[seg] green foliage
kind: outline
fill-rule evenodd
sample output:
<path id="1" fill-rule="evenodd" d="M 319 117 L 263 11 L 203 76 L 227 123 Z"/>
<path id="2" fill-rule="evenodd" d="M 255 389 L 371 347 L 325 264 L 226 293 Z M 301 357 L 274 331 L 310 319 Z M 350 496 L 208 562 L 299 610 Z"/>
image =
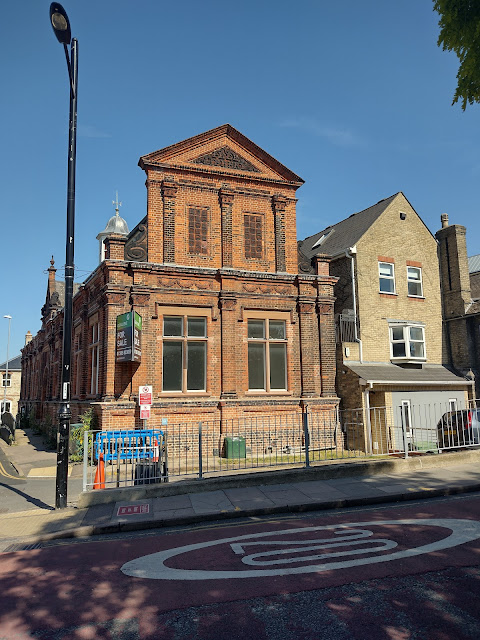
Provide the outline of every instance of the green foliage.
<path id="1" fill-rule="evenodd" d="M 98 420 L 96 415 L 92 407 L 88 408 L 83 414 L 79 416 L 79 418 L 86 430 L 98 430 Z"/>
<path id="2" fill-rule="evenodd" d="M 92 408 L 88 408 L 84 413 L 79 416 L 81 422 L 80 426 L 74 426 L 70 431 L 70 444 L 69 448 L 70 454 L 69 458 L 71 462 L 79 462 L 83 461 L 84 433 L 87 431 L 98 430 L 98 420 Z M 93 438 L 92 434 L 89 434 L 89 448 L 91 447 L 91 443 Z"/>
<path id="3" fill-rule="evenodd" d="M 438 12 L 440 16 L 439 25 L 441 29 L 437 44 L 445 50 L 454 51 L 459 59 L 460 64 L 457 76 L 457 86 L 452 104 L 461 100 L 462 110 L 466 110 L 466 105 L 480 102 L 480 0 L 434 0 L 434 10 Z"/>
<path id="4" fill-rule="evenodd" d="M 29 412 L 26 412 L 22 415 L 20 424 L 21 428 L 32 428 L 35 432 L 40 433 L 38 424 L 35 417 L 35 411 L 32 407 Z"/>

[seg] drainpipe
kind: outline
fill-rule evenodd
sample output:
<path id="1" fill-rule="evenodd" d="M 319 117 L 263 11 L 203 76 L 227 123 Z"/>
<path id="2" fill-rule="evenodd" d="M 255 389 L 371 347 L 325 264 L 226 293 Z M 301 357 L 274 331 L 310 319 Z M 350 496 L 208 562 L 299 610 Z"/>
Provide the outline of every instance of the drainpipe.
<path id="1" fill-rule="evenodd" d="M 372 384 L 370 383 L 363 389 L 363 403 L 365 415 L 366 447 L 368 454 L 372 454 L 373 449 L 371 421 L 370 414 L 370 389 L 372 388 Z"/>
<path id="2" fill-rule="evenodd" d="M 350 259 L 351 269 L 352 291 L 353 304 L 354 318 L 354 339 L 359 345 L 359 358 L 361 364 L 363 361 L 363 353 L 362 342 L 358 335 L 357 316 L 356 290 L 355 283 L 355 261 L 354 257 L 357 252 L 356 245 L 345 250 L 345 256 Z"/>

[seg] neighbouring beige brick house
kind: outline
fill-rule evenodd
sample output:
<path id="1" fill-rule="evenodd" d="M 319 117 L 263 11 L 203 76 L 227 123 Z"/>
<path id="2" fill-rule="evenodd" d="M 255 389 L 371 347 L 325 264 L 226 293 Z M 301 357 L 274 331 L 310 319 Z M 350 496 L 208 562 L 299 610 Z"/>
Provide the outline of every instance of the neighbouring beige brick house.
<path id="1" fill-rule="evenodd" d="M 0 373 L 1 381 L 0 393 L 1 395 L 0 400 L 1 414 L 6 410 L 16 416 L 18 411 L 18 403 L 20 395 L 21 383 L 21 357 L 20 355 L 8 361 L 8 375 L 7 372 L 7 362 L 0 364 Z M 4 407 L 5 401 L 5 390 L 6 392 L 6 407 Z"/>
<path id="2" fill-rule="evenodd" d="M 448 361 L 442 327 L 442 313 L 437 241 L 403 194 L 400 192 L 298 243 L 305 270 L 314 256 L 325 255 L 330 258 L 330 274 L 338 278 L 335 288 L 335 313 L 337 333 L 337 392 L 344 410 L 360 410 L 356 414 L 364 416 L 365 433 L 356 444 L 377 453 L 401 449 L 403 440 L 402 421 L 409 438 L 414 426 L 417 437 L 416 448 L 424 448 L 436 439 L 436 424 L 443 413 L 452 408 L 466 406 L 473 383 L 446 366 Z M 374 411 L 381 407 L 387 407 L 388 411 Z"/>
<path id="3" fill-rule="evenodd" d="M 444 213 L 441 217 L 441 229 L 435 234 L 439 244 L 439 255 L 442 286 L 444 321 L 446 333 L 446 343 L 449 359 L 457 371 L 474 379 L 476 386 L 476 398 L 480 398 L 480 256 L 467 257 L 466 227 L 458 224 L 449 225 L 448 215 Z"/>

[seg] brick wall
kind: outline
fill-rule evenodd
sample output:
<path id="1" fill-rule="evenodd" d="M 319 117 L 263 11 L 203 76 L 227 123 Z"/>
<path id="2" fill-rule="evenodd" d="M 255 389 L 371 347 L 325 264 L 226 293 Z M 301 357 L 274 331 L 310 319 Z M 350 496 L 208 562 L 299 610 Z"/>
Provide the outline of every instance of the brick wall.
<path id="1" fill-rule="evenodd" d="M 436 241 L 404 196 L 400 194 L 357 243 L 356 266 L 359 318 L 364 361 L 377 362 L 390 362 L 390 343 L 388 319 L 425 323 L 426 362 L 439 363 L 447 361 L 443 340 L 441 300 Z M 378 261 L 394 261 L 396 294 L 379 294 Z M 408 296 L 407 266 L 418 266 L 422 268 L 423 298 Z M 404 220 L 400 213 L 407 214 Z"/>
<path id="2" fill-rule="evenodd" d="M 16 416 L 18 409 L 18 402 L 20 397 L 21 381 L 21 371 L 9 369 L 8 373 L 11 385 L 6 387 L 6 400 L 11 403 L 10 413 L 14 416 Z M 2 403 L 5 398 L 5 387 L 0 386 L 0 399 Z M 0 370 L 0 379 L 3 383 L 3 377 L 6 373 L 6 369 Z"/>
<path id="3" fill-rule="evenodd" d="M 137 398 L 139 385 L 152 385 L 154 393 L 150 424 L 160 426 L 163 417 L 174 424 L 290 412 L 302 413 L 305 401 L 320 414 L 336 406 L 333 289 L 336 280 L 328 274 L 328 261 L 320 261 L 317 275 L 298 275 L 294 195 L 302 180 L 252 144 L 234 133 L 232 138 L 227 127 L 218 137 L 182 143 L 140 159 L 147 174 L 148 258 L 146 262 L 119 261 L 124 239 L 111 236 L 107 244 L 107 257 L 88 279 L 74 299 L 74 344 L 81 344 L 72 361 L 72 411 L 75 415 L 93 404 L 102 428 L 131 428 L 141 426 Z M 163 320 L 165 316 L 204 317 L 207 329 L 207 362 L 205 391 L 163 392 Z M 286 387 L 284 391 L 253 391 L 248 389 L 248 318 L 284 320 L 287 340 Z M 21 400 L 25 406 L 34 406 L 40 417 L 49 413 L 58 398 L 58 382 L 50 388 L 45 383 L 60 366 L 52 357 L 52 345 L 61 339 L 62 313 L 52 318 L 22 352 L 25 379 Z M 134 310 L 143 318 L 141 362 L 116 362 L 116 316 Z M 188 212 L 191 207 L 208 211 L 207 251 L 190 253 Z M 253 214 L 262 220 L 263 250 L 261 257 L 246 258 L 244 214 Z M 196 164 L 194 159 L 227 146 L 234 158 L 234 167 Z M 98 392 L 92 391 L 93 360 L 92 327 L 98 322 L 100 335 L 99 348 Z M 48 368 L 48 377 L 38 371 Z"/>

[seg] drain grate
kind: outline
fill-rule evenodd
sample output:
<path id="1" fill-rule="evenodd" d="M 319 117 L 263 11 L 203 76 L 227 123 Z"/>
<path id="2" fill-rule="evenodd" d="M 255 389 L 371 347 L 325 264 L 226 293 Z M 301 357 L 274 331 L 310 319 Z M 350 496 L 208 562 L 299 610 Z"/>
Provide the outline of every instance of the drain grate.
<path id="1" fill-rule="evenodd" d="M 37 543 L 25 544 L 19 543 L 15 543 L 4 549 L 3 553 L 8 552 L 13 552 L 20 551 L 37 549 L 42 548 L 42 543 L 38 542 Z"/>

